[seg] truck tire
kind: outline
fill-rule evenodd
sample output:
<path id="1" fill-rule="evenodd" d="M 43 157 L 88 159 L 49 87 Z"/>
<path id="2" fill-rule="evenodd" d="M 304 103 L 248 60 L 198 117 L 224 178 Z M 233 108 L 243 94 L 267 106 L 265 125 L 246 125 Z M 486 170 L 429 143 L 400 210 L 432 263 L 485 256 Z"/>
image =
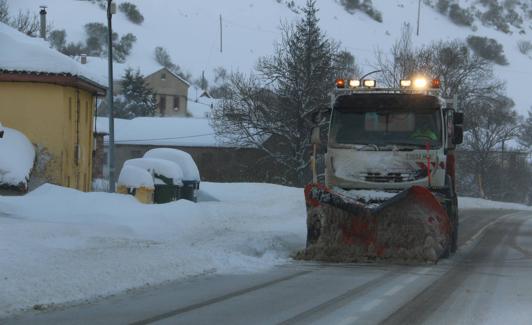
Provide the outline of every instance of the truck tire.
<path id="1" fill-rule="evenodd" d="M 457 196 L 454 190 L 454 185 L 451 176 L 447 174 L 446 181 L 446 185 L 447 189 L 446 194 L 446 199 L 448 203 L 447 208 L 448 215 L 450 219 L 451 224 L 450 253 L 456 253 L 458 246 L 458 229 L 459 225 L 458 214 L 458 203 Z"/>

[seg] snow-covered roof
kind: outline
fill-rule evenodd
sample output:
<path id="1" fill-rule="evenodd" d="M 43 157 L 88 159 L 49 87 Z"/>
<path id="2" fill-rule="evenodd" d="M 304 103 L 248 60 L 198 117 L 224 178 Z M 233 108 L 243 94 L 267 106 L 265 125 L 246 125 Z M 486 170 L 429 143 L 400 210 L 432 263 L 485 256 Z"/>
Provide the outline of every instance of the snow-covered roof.
<path id="1" fill-rule="evenodd" d="M 131 120 L 119 119 L 115 119 L 114 123 L 115 127 L 115 144 L 171 146 L 192 147 L 235 147 L 235 145 L 223 142 L 215 136 L 215 132 L 208 119 L 204 118 L 171 117 L 139 117 Z M 108 132 L 108 119 L 104 117 L 98 117 L 96 120 L 96 131 L 101 132 Z M 108 137 L 106 137 L 106 144 L 108 141 Z"/>
<path id="2" fill-rule="evenodd" d="M 18 187 L 22 186 L 26 189 L 35 158 L 35 152 L 32 143 L 28 140 L 24 134 L 16 130 L 4 127 L 4 136 L 0 140 L 0 185 L 5 185 Z"/>
<path id="3" fill-rule="evenodd" d="M 179 165 L 183 172 L 183 181 L 200 181 L 200 174 L 198 169 L 191 155 L 183 151 L 177 149 L 169 148 L 157 148 L 147 151 L 144 155 L 144 157 L 149 158 L 155 158 L 168 160 L 173 162 Z"/>
<path id="4" fill-rule="evenodd" d="M 148 74 L 145 76 L 146 78 L 155 74 L 161 71 L 161 70 L 165 70 L 168 73 L 184 83 L 188 86 L 190 86 L 190 83 L 186 80 L 180 76 L 176 74 L 167 68 L 165 67 L 161 67 L 161 68 Z"/>
<path id="5" fill-rule="evenodd" d="M 104 77 L 94 73 L 73 59 L 51 48 L 47 42 L 38 38 L 32 38 L 0 22 L 0 42 L 1 46 L 0 63 L 0 71 L 11 72 L 34 74 L 49 74 L 73 76 L 104 89 L 106 82 Z"/>

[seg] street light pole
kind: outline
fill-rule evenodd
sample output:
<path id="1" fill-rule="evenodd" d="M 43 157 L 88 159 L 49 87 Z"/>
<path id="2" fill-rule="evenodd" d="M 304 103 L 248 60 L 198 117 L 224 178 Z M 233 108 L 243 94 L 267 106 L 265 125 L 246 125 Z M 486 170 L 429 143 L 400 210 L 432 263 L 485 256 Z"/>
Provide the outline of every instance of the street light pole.
<path id="1" fill-rule="evenodd" d="M 365 79 L 364 78 L 368 77 L 370 75 L 377 73 L 382 72 L 382 70 L 374 70 L 376 71 L 372 71 L 366 74 L 361 77 L 360 78 L 361 81 Z"/>
<path id="2" fill-rule="evenodd" d="M 109 177 L 109 192 L 115 192 L 115 157 L 114 150 L 114 123 L 113 100 L 113 57 L 112 34 L 112 16 L 116 10 L 115 4 L 111 0 L 107 0 L 107 11 L 108 33 L 108 90 L 107 95 L 109 111 L 109 149 L 108 153 Z"/>

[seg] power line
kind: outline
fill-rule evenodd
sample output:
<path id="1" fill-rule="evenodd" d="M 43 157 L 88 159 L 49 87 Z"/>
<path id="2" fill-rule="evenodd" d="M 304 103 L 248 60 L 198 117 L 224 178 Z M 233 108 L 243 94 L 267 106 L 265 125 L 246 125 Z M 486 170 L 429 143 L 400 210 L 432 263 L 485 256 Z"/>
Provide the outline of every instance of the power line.
<path id="1" fill-rule="evenodd" d="M 206 134 L 201 134 L 188 136 L 172 137 L 162 138 L 142 139 L 135 139 L 121 140 L 117 140 L 116 143 L 138 142 L 156 141 L 169 140 L 182 139 L 191 138 L 195 138 L 207 136 L 215 135 L 215 133 L 208 133 Z"/>

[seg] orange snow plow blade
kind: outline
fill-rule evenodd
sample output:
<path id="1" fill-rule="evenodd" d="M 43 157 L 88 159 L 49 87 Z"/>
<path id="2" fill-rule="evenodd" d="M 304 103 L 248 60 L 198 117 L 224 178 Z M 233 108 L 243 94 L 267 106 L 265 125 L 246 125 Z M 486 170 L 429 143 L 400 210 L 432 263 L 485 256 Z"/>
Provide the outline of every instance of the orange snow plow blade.
<path id="1" fill-rule="evenodd" d="M 450 244 L 450 220 L 444 208 L 431 192 L 424 187 L 414 186 L 401 192 L 377 206 L 372 208 L 356 200 L 334 192 L 320 184 L 309 184 L 305 189 L 305 194 L 307 209 L 307 248 L 298 254 L 298 258 L 306 260 L 319 260 L 333 262 L 363 262 L 381 260 L 424 262 L 436 262 L 443 256 L 447 255 Z"/>

